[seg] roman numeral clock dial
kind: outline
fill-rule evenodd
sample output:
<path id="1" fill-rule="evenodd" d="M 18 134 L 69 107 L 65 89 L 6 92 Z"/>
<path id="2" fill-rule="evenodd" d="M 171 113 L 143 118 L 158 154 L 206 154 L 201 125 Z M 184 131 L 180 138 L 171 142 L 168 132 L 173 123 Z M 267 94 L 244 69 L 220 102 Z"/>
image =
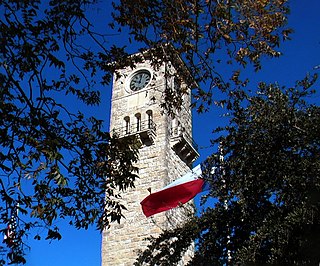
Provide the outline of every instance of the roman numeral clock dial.
<path id="1" fill-rule="evenodd" d="M 137 91 L 145 88 L 149 83 L 151 79 L 151 73 L 147 70 L 139 70 L 141 71 L 137 71 L 132 77 L 130 81 L 130 89 L 133 91 Z"/>

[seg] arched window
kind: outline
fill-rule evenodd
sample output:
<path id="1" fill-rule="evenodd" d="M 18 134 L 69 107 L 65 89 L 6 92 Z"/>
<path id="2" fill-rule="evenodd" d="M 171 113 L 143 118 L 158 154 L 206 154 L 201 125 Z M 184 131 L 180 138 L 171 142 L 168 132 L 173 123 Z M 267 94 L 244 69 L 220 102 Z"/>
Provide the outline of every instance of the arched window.
<path id="1" fill-rule="evenodd" d="M 130 134 L 130 117 L 128 116 L 127 115 L 124 119 L 124 133 L 127 134 L 125 135 Z"/>
<path id="2" fill-rule="evenodd" d="M 149 110 L 146 112 L 147 116 L 147 121 L 148 129 L 151 129 L 153 126 L 153 117 L 152 110 Z"/>
<path id="3" fill-rule="evenodd" d="M 141 131 L 141 115 L 142 114 L 138 113 L 134 116 L 136 117 L 136 130 L 137 132 Z"/>

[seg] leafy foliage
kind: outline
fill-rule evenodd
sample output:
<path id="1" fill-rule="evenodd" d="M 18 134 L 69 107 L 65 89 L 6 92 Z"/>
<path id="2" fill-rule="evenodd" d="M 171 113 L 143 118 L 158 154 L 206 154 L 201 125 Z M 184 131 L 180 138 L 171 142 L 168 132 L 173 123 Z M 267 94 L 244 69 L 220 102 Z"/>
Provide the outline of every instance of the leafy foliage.
<path id="1" fill-rule="evenodd" d="M 244 87 L 248 81 L 240 81 L 239 77 L 242 67 L 252 63 L 257 71 L 261 68 L 261 58 L 266 57 L 277 57 L 281 54 L 277 49 L 281 42 L 289 38 L 291 30 L 285 27 L 288 11 L 287 1 L 279 0 L 259 0 L 255 1 L 231 0 L 224 1 L 208 0 L 184 0 L 170 1 L 156 0 L 151 2 L 147 0 L 124 0 L 114 4 L 115 9 L 114 18 L 121 26 L 128 26 L 133 39 L 142 42 L 153 49 L 153 56 L 155 63 L 173 59 L 172 53 L 163 50 L 161 44 L 172 44 L 185 61 L 196 81 L 206 85 L 194 92 L 195 99 L 201 99 L 197 103 L 199 113 L 208 110 L 208 106 L 218 100 L 212 97 L 216 89 L 224 91 L 235 85 Z M 178 107 L 171 103 L 179 102 L 176 98 L 180 98 L 179 94 L 173 95 L 167 90 L 167 109 Z M 189 77 L 184 75 L 184 81 Z"/>
<path id="2" fill-rule="evenodd" d="M 212 142 L 220 145 L 220 150 L 206 160 L 204 176 L 211 185 L 211 190 L 205 201 L 215 198 L 216 202 L 212 208 L 208 208 L 198 217 L 191 218 L 183 227 L 163 233 L 158 239 L 153 239 L 148 249 L 140 255 L 136 265 L 147 263 L 151 265 L 175 265 L 183 253 L 193 241 L 197 239 L 195 255 L 188 265 L 308 265 L 314 265 L 319 262 L 320 204 L 320 139 L 319 135 L 320 107 L 309 104 L 304 100 L 311 94 L 311 87 L 315 80 L 315 76 L 305 78 L 293 88 L 285 89 L 273 84 L 269 85 L 261 83 L 256 95 L 251 96 L 243 92 L 233 93 L 230 97 L 229 109 L 230 113 L 230 124 L 222 129 L 224 134 Z"/>
<path id="3" fill-rule="evenodd" d="M 0 57 L 0 193 L 1 197 L 0 214 L 1 232 L 11 235 L 4 243 L 8 249 L 8 258 L 11 263 L 24 263 L 23 242 L 30 229 L 42 226 L 46 228 L 48 233 L 45 239 L 60 239 L 59 229 L 54 225 L 57 218 L 65 218 L 78 229 L 94 224 L 101 230 L 109 225 L 110 221 L 119 221 L 122 216 L 121 212 L 125 207 L 119 201 L 119 192 L 133 186 L 137 169 L 132 165 L 138 159 L 138 147 L 133 139 L 121 140 L 111 136 L 104 128 L 103 121 L 93 117 L 89 117 L 79 111 L 82 106 L 90 106 L 100 104 L 100 92 L 94 89 L 98 81 L 105 84 L 110 82 L 112 68 L 107 64 L 115 59 L 115 54 L 122 54 L 112 46 L 109 51 L 103 47 L 105 36 L 96 34 L 86 16 L 85 10 L 95 1 L 18 1 L 0 1 L 0 36 L 1 40 Z M 89 45 L 101 48 L 92 50 L 83 46 L 84 41 Z M 40 239 L 41 235 L 36 235 L 34 239 Z M 16 226 L 11 228 L 12 219 Z"/>

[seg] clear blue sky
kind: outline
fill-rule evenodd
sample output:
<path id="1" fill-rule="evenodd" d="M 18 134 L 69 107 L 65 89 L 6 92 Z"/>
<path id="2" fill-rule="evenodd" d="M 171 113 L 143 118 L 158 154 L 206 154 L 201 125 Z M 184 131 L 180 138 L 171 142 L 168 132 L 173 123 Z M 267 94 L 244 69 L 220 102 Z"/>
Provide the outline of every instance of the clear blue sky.
<path id="1" fill-rule="evenodd" d="M 311 71 L 315 66 L 320 65 L 320 0 L 314 0 L 302 1 L 293 0 L 291 14 L 289 23 L 295 30 L 291 41 L 286 42 L 282 47 L 283 57 L 266 61 L 263 70 L 257 74 L 256 80 L 262 80 L 270 82 L 276 81 L 282 85 L 292 86 L 297 79 L 303 78 L 306 73 Z M 32 239 L 27 240 L 32 249 L 27 256 L 27 266 L 90 266 L 101 265 L 100 253 L 101 247 L 101 237 L 99 232 L 93 229 L 79 231 L 67 225 L 62 221 L 57 224 L 61 226 L 62 240 L 49 243 L 48 241 L 36 241 Z M 219 112 L 214 110 L 210 114 L 198 115 L 194 114 L 194 138 L 201 148 L 199 152 L 201 156 L 199 162 L 205 159 L 206 156 L 210 154 L 212 148 L 205 148 L 210 145 L 209 140 L 211 133 L 214 128 L 220 121 Z M 103 101 L 100 109 L 94 109 L 93 112 L 97 112 L 98 116 L 109 120 L 110 91 L 103 91 Z M 316 96 L 313 100 L 318 103 L 320 102 L 320 97 Z"/>

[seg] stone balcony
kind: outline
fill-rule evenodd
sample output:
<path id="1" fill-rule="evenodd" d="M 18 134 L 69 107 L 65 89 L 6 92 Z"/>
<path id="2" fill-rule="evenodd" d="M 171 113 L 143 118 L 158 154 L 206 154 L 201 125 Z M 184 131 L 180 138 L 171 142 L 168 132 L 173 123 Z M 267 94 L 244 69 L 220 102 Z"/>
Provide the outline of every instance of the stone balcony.
<path id="1" fill-rule="evenodd" d="M 142 121 L 138 124 L 136 123 L 132 125 L 114 129 L 114 132 L 119 136 L 117 137 L 122 138 L 135 135 L 136 136 L 138 136 L 142 144 L 147 145 L 152 145 L 154 142 L 156 135 L 156 125 L 152 120 L 148 120 L 146 121 Z"/>
<path id="2" fill-rule="evenodd" d="M 180 158 L 182 160 L 189 166 L 191 166 L 194 161 L 199 157 L 198 149 L 198 145 L 197 145 L 189 134 L 185 132 L 185 130 L 181 127 L 176 127 L 171 130 L 170 135 L 170 141 L 171 147 L 176 153 Z"/>

